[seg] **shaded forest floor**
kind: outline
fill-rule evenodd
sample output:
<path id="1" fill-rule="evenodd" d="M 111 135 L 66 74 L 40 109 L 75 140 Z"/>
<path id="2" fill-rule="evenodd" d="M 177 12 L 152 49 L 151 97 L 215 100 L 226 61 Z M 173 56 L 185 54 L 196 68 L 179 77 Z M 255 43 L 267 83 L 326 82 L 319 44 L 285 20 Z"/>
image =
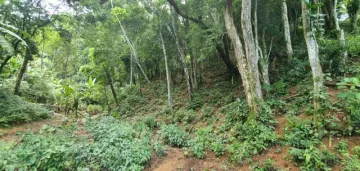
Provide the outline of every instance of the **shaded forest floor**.
<path id="1" fill-rule="evenodd" d="M 176 124 L 191 135 L 193 139 L 197 131 L 211 125 L 215 131 L 222 129 L 222 126 L 227 124 L 231 118 L 225 109 L 232 103 L 237 101 L 239 97 L 243 98 L 242 89 L 240 85 L 238 76 L 232 76 L 224 72 L 211 72 L 211 66 L 209 66 L 204 73 L 201 86 L 194 95 L 193 100 L 189 103 L 186 86 L 180 80 L 176 85 L 173 91 L 175 111 L 185 111 L 185 114 L 179 115 L 178 112 L 172 115 L 166 114 L 166 108 L 167 108 L 165 80 L 159 79 L 154 79 L 152 83 L 148 84 L 141 88 L 141 95 L 128 95 L 122 102 L 120 108 L 127 109 L 126 111 L 113 114 L 113 116 L 118 118 L 122 121 L 133 123 L 137 123 L 149 117 L 154 117 L 159 124 Z M 151 160 L 145 164 L 145 171 L 224 171 L 236 171 L 247 170 L 256 163 L 265 163 L 268 159 L 272 160 L 276 168 L 286 170 L 296 171 L 300 170 L 300 165 L 293 162 L 289 153 L 290 146 L 284 143 L 285 135 L 289 126 L 289 122 L 298 119 L 297 121 L 312 120 L 312 116 L 307 113 L 306 109 L 311 104 L 306 93 L 311 84 L 301 83 L 298 85 L 284 88 L 280 86 L 275 93 L 282 91 L 283 93 L 270 101 L 279 105 L 271 108 L 276 122 L 274 126 L 274 130 L 277 136 L 277 142 L 240 164 L 235 163 L 230 161 L 231 155 L 227 152 L 218 157 L 211 150 L 206 150 L 206 157 L 200 160 L 192 155 L 184 155 L 188 152 L 186 148 L 182 148 L 166 146 L 166 155 L 161 157 L 152 152 Z M 0 141 L 18 143 L 24 133 L 29 130 L 35 133 L 39 132 L 44 125 L 48 125 L 54 127 L 60 127 L 64 125 L 77 124 L 77 128 L 74 134 L 92 139 L 91 135 L 84 130 L 82 124 L 82 119 L 69 119 L 62 114 L 56 114 L 50 119 L 41 121 L 15 125 L 10 128 L 0 128 Z M 350 154 L 353 147 L 360 145 L 360 136 L 347 136 L 340 134 L 336 134 L 331 140 L 326 136 L 322 138 L 322 142 L 329 151 L 336 153 L 335 147 L 342 141 L 346 141 Z M 331 104 L 335 104 L 339 101 L 338 96 L 339 90 L 335 87 L 327 87 L 328 93 Z M 341 125 L 346 115 L 340 110 L 329 110 L 326 116 L 335 116 Z M 343 170 L 343 164 L 339 160 L 332 168 L 332 170 Z M 158 136 L 159 128 L 152 130 L 154 140 Z M 213 108 L 209 116 L 204 112 L 207 107 Z M 223 134 L 231 134 L 228 128 Z M 194 112 L 190 115 L 190 111 Z M 278 104 L 279 101 L 283 102 Z"/>

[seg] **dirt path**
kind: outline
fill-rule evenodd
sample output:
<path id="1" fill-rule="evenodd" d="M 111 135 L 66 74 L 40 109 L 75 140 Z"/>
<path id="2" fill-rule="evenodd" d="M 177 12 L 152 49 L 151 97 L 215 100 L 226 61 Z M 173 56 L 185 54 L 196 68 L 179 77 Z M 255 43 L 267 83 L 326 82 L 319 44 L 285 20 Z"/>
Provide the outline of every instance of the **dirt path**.
<path id="1" fill-rule="evenodd" d="M 56 126 L 61 124 L 62 123 L 62 119 L 64 116 L 60 114 L 55 114 L 52 118 L 40 121 L 26 123 L 22 123 L 14 126 L 10 128 L 0 128 L 0 141 L 6 142 L 15 141 L 13 142 L 18 142 L 19 141 L 21 137 L 16 135 L 18 135 L 21 131 L 23 133 L 29 130 L 33 132 L 37 132 L 44 126 L 42 125 Z"/>

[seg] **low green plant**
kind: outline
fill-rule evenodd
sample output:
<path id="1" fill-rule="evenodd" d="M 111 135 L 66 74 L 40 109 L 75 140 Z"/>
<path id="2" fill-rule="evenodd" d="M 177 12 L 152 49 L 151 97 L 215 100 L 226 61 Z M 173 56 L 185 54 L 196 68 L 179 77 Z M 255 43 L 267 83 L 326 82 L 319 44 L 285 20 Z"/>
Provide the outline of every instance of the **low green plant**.
<path id="1" fill-rule="evenodd" d="M 215 109 L 213 106 L 208 105 L 204 105 L 203 107 L 202 105 L 201 112 L 201 117 L 202 119 L 206 119 L 212 117 L 214 115 Z"/>
<path id="2" fill-rule="evenodd" d="M 334 148 L 336 152 L 338 152 L 340 154 L 344 155 L 348 153 L 348 146 L 346 141 L 343 140 L 341 141 L 337 144 L 336 144 Z"/>
<path id="3" fill-rule="evenodd" d="M 19 97 L 8 93 L 2 89 L 0 89 L 0 110 L 1 108 L 0 117 L 0 127 L 8 126 L 14 123 L 30 122 L 33 121 L 50 118 L 51 116 L 51 112 L 44 108 L 36 104 L 31 103 L 27 102 Z"/>
<path id="4" fill-rule="evenodd" d="M 159 133 L 160 140 L 161 140 L 165 143 L 171 146 L 181 147 L 185 147 L 189 146 L 190 135 L 186 132 L 184 131 L 176 125 L 172 124 L 168 125 L 161 125 Z"/>
<path id="5" fill-rule="evenodd" d="M 304 149 L 312 145 L 317 145 L 320 141 L 320 136 L 316 129 L 315 125 L 314 125 L 313 121 L 309 120 L 304 120 L 292 119 L 290 118 L 287 126 L 285 129 L 285 133 L 284 138 L 286 142 L 286 144 L 290 145 L 292 147 L 303 149 Z"/>
<path id="6" fill-rule="evenodd" d="M 161 157 L 166 156 L 166 149 L 164 145 L 157 141 L 156 140 L 153 144 L 153 149 L 157 155 L 158 156 L 159 156 Z"/>
<path id="7" fill-rule="evenodd" d="M 180 109 L 179 110 L 175 112 L 174 121 L 175 122 L 189 123 L 191 123 L 196 119 L 197 115 L 195 111 L 194 110 L 190 110 Z"/>
<path id="8" fill-rule="evenodd" d="M 350 78 L 344 78 L 341 82 L 336 85 L 338 85 L 340 89 L 345 89 L 345 91 L 339 93 L 339 98 L 343 100 L 345 102 L 344 105 L 345 109 L 347 112 L 349 116 L 347 120 L 348 128 L 349 133 L 356 132 L 356 130 L 360 128 L 360 107 L 359 109 L 360 103 L 360 90 L 356 87 L 360 87 L 360 80 L 357 78 L 354 77 Z"/>
<path id="9" fill-rule="evenodd" d="M 256 163 L 251 166 L 250 165 L 250 170 L 253 171 L 280 171 L 280 169 L 274 164 L 276 164 L 273 160 L 269 159 L 267 159 L 262 163 Z"/>
<path id="10" fill-rule="evenodd" d="M 344 166 L 343 170 L 346 171 L 351 171 L 360 170 L 360 159 L 354 156 L 349 156 L 345 157 L 342 161 L 343 166 Z"/>
<path id="11" fill-rule="evenodd" d="M 303 170 L 309 171 L 316 170 L 322 171 L 331 170 L 331 166 L 335 165 L 338 161 L 338 157 L 327 150 L 323 150 L 323 151 L 316 147 L 312 145 L 311 144 L 308 148 L 304 149 L 295 148 L 291 148 L 288 153 L 289 153 L 292 158 L 293 161 L 297 163 L 302 163 L 301 170 Z"/>
<path id="12" fill-rule="evenodd" d="M 352 151 L 354 152 L 352 153 L 360 159 L 360 146 L 357 146 L 353 147 Z"/>
<path id="13" fill-rule="evenodd" d="M 158 127 L 159 125 L 159 124 L 156 119 L 155 117 L 146 117 L 143 121 L 145 124 L 147 126 L 152 130 Z"/>

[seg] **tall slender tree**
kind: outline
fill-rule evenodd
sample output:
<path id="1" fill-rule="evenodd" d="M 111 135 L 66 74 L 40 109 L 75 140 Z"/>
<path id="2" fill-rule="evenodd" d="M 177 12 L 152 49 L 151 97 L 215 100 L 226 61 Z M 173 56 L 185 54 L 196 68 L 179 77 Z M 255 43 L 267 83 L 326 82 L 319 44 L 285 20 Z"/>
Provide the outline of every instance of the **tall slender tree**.
<path id="1" fill-rule="evenodd" d="M 313 82 L 313 102 L 314 108 L 315 110 L 320 109 L 321 105 L 320 102 L 321 98 L 321 93 L 323 89 L 323 74 L 322 69 L 320 64 L 319 53 L 319 48 L 315 37 L 315 33 L 314 33 L 310 22 L 311 12 L 308 6 L 305 1 L 301 0 L 302 8 L 302 17 L 303 23 L 304 37 L 306 42 L 309 60 L 312 72 Z"/>

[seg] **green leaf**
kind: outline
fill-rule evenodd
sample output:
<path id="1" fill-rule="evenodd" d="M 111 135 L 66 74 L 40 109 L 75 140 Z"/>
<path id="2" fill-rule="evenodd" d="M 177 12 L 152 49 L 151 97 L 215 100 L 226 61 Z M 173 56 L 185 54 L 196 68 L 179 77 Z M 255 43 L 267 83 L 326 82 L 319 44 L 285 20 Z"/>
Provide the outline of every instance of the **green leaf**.
<path id="1" fill-rule="evenodd" d="M 1 33 L 2 32 L 10 35 L 23 42 L 24 44 L 24 45 L 28 46 L 24 40 L 19 36 L 15 33 L 5 28 L 1 27 L 0 28 Z"/>
<path id="2" fill-rule="evenodd" d="M 356 98 L 360 100 L 360 92 L 359 92 L 355 94 Z"/>
<path id="3" fill-rule="evenodd" d="M 5 39 L 3 36 L 3 35 L 0 34 L 0 46 L 5 48 L 9 55 L 13 55 L 14 53 L 14 49 L 10 43 L 6 40 Z"/>

